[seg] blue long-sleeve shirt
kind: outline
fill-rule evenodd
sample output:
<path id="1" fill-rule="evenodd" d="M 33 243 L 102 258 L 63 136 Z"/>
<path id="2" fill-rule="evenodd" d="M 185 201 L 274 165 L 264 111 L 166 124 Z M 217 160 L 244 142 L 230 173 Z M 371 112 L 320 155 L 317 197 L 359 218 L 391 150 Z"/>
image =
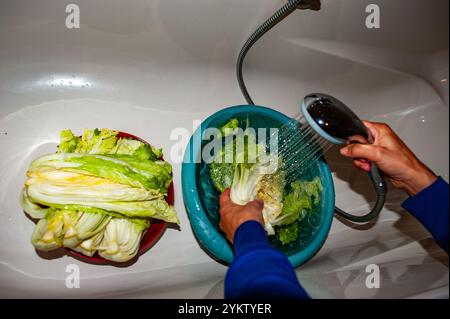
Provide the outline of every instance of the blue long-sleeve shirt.
<path id="1" fill-rule="evenodd" d="M 271 299 L 278 298 L 308 298 L 308 296 L 299 283 L 297 279 L 294 271 L 286 256 L 281 252 L 270 245 L 267 239 L 266 232 L 259 222 L 255 221 L 247 221 L 239 226 L 234 235 L 234 245 L 235 257 L 227 273 L 225 280 L 225 298 L 259 298 L 263 299 L 267 298 Z"/>
<path id="2" fill-rule="evenodd" d="M 256 221 L 246 221 L 236 231 L 234 237 L 234 245 L 235 257 L 227 273 L 225 280 L 225 298 L 232 298 L 310 298 L 298 282 L 295 273 L 286 256 L 281 252 L 270 246 L 265 232 L 262 226 Z M 419 193 L 407 199 L 402 205 L 407 210 L 421 222 L 431 233 L 438 244 L 448 252 L 449 242 L 449 185 L 440 177 L 434 183 Z"/>
<path id="3" fill-rule="evenodd" d="M 438 179 L 432 184 L 420 192 L 404 201 L 401 206 L 408 211 L 419 221 L 425 226 L 432 235 L 437 244 L 448 253 L 449 249 L 449 186 L 440 176 Z"/>

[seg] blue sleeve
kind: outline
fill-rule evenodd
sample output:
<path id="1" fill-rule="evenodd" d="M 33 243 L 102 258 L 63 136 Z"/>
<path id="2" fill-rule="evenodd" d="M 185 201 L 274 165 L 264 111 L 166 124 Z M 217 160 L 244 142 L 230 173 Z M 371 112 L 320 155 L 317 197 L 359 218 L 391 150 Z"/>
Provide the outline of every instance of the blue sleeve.
<path id="1" fill-rule="evenodd" d="M 300 285 L 293 269 L 286 256 L 281 252 L 270 246 L 264 229 L 257 221 L 247 221 L 241 225 L 236 231 L 234 237 L 234 245 L 235 257 L 227 272 L 225 280 L 225 298 L 237 299 L 238 298 L 262 298 L 266 299 L 285 298 L 301 298 L 305 299 L 309 297 Z"/>
<path id="2" fill-rule="evenodd" d="M 402 207 L 409 211 L 414 216 L 428 229 L 439 246 L 448 252 L 449 250 L 449 186 L 440 176 L 435 182 L 417 194 L 409 198 L 403 202 Z"/>

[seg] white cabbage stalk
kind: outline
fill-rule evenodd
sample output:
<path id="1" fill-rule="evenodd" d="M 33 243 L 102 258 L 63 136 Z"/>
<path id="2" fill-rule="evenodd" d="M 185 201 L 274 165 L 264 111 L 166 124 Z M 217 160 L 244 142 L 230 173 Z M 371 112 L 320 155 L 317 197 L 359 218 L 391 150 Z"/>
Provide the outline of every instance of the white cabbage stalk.
<path id="1" fill-rule="evenodd" d="M 230 197 L 233 202 L 239 205 L 244 205 L 258 198 L 264 201 L 264 205 L 262 213 L 266 232 L 270 235 L 274 235 L 274 222 L 282 212 L 283 202 L 283 193 L 284 177 L 277 177 L 278 174 L 265 175 L 252 172 L 252 168 L 248 169 L 242 163 L 241 170 L 238 166 L 236 169 L 235 176 L 231 189 Z"/>
<path id="2" fill-rule="evenodd" d="M 50 196 L 57 196 L 62 200 L 66 198 L 71 198 L 75 197 L 79 201 L 137 201 L 141 201 L 157 199 L 161 199 L 165 197 L 157 190 L 152 189 L 148 190 L 141 188 L 137 188 L 122 184 L 116 183 L 104 178 L 97 177 L 71 172 L 62 171 L 54 169 L 41 169 L 28 172 L 28 178 L 25 182 L 25 186 L 32 187 L 34 191 Z"/>
<path id="3" fill-rule="evenodd" d="M 236 204 L 240 205 L 244 205 L 251 201 L 256 200 L 257 190 L 257 184 L 263 176 L 255 171 L 255 166 L 250 167 L 246 164 L 238 164 L 235 169 L 235 172 L 231 188 L 230 197 L 232 201 Z"/>
<path id="4" fill-rule="evenodd" d="M 236 155 L 235 159 L 236 165 L 232 183 L 231 184 L 230 198 L 235 203 L 239 205 L 244 205 L 253 200 L 256 199 L 257 192 L 256 185 L 266 173 L 265 165 L 261 164 L 260 159 L 265 151 L 265 144 L 256 144 L 255 135 L 249 135 L 247 144 L 244 143 L 244 137 L 240 136 L 236 138 Z"/>
<path id="5" fill-rule="evenodd" d="M 30 199 L 27 192 L 27 188 L 25 187 L 24 187 L 21 192 L 19 201 L 20 205 L 25 212 L 31 217 L 35 219 L 39 219 L 44 218 L 48 211 L 48 208 L 44 208 L 30 200 Z"/>
<path id="6" fill-rule="evenodd" d="M 85 213 L 67 210 L 60 210 L 55 212 L 52 211 L 46 218 L 41 219 L 35 227 L 32 237 L 32 242 L 35 247 L 40 250 L 51 250 L 62 246 L 70 248 L 76 247 L 84 240 L 92 237 L 103 230 L 111 219 L 109 215 L 98 213 Z"/>
<path id="7" fill-rule="evenodd" d="M 63 243 L 64 247 L 73 248 L 77 246 L 84 240 L 94 236 L 105 228 L 111 219 L 111 217 L 105 214 L 97 213 L 90 213 L 86 212 L 82 213 L 76 218 L 72 217 L 78 213 L 72 212 L 70 213 L 64 213 L 64 223 L 65 229 Z"/>
<path id="8" fill-rule="evenodd" d="M 103 239 L 105 229 L 102 230 L 95 235 L 83 241 L 77 246 L 73 248 L 72 249 L 85 255 L 91 257 L 95 254 Z"/>
<path id="9" fill-rule="evenodd" d="M 62 244 L 64 233 L 64 229 L 63 212 L 55 212 L 50 218 L 46 218 L 39 220 L 33 232 L 31 241 L 35 248 L 39 250 L 47 251 L 56 249 L 62 246 Z"/>
<path id="10" fill-rule="evenodd" d="M 264 206 L 262 212 L 264 222 L 264 226 L 266 231 L 270 236 L 275 234 L 274 226 L 276 225 L 276 221 L 282 213 L 283 205 L 283 193 L 285 181 L 284 173 L 280 172 L 274 173 L 276 174 L 265 175 L 258 183 L 256 187 L 257 189 L 257 197 L 264 201 Z"/>
<path id="11" fill-rule="evenodd" d="M 130 260 L 137 254 L 143 232 L 145 228 L 143 226 L 125 219 L 113 218 L 109 223 L 104 232 L 103 238 L 98 250 L 100 256 L 106 259 L 117 262 L 124 262 Z"/>
<path id="12" fill-rule="evenodd" d="M 144 160 L 130 156 L 116 157 L 100 155 L 68 153 L 58 153 L 43 156 L 33 161 L 30 166 L 28 173 L 30 174 L 37 170 L 50 169 L 76 173 L 108 179 L 112 182 L 123 184 L 138 188 L 158 190 L 162 193 L 166 194 L 172 178 L 172 170 L 171 165 L 163 161 L 158 161 Z"/>
<path id="13" fill-rule="evenodd" d="M 230 197 L 233 202 L 239 205 L 244 205 L 258 198 L 264 200 L 264 206 L 262 211 L 266 232 L 270 235 L 275 234 L 272 222 L 281 214 L 283 205 L 283 191 L 285 182 L 283 173 L 279 168 L 281 161 L 277 155 L 273 154 L 265 154 L 266 146 L 261 143 L 251 147 L 254 141 L 249 139 L 249 143 L 248 149 L 243 152 L 237 154 L 236 160 L 237 162 L 231 187 Z M 249 159 L 257 159 L 253 164 Z"/>
<path id="14" fill-rule="evenodd" d="M 146 201 L 123 202 L 119 201 L 108 202 L 91 200 L 90 201 L 80 200 L 77 196 L 61 198 L 58 194 L 53 195 L 49 195 L 43 192 L 41 187 L 35 185 L 29 185 L 27 191 L 29 196 L 34 202 L 48 206 L 60 206 L 65 207 L 68 205 L 74 205 L 86 207 L 91 207 L 121 214 L 127 217 L 135 217 L 154 218 L 166 221 L 167 222 L 180 224 L 176 213 L 175 209 L 166 202 L 165 199 L 158 199 Z"/>

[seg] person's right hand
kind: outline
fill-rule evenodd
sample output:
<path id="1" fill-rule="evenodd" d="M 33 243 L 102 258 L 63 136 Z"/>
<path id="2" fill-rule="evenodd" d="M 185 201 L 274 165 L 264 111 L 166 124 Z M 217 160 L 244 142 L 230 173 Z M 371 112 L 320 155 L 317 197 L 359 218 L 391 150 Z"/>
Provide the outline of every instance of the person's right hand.
<path id="1" fill-rule="evenodd" d="M 354 165 L 358 168 L 366 172 L 370 171 L 370 164 L 367 160 L 371 161 L 384 173 L 386 178 L 391 182 L 394 187 L 405 190 L 410 196 L 414 195 L 433 183 L 438 178 L 426 165 L 422 163 L 406 145 L 387 124 L 363 121 L 372 136 L 374 140 L 373 144 L 350 144 L 342 148 L 340 151 L 343 156 L 354 158 Z"/>

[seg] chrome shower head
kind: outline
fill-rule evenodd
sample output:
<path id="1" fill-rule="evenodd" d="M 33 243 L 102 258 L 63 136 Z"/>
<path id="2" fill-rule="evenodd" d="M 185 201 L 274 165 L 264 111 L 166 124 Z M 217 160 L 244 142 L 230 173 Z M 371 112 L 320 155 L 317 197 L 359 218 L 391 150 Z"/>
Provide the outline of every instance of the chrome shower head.
<path id="1" fill-rule="evenodd" d="M 314 93 L 306 96 L 303 100 L 301 108 L 304 117 L 310 126 L 322 137 L 334 144 L 342 144 L 349 140 L 350 137 L 355 136 L 362 136 L 371 143 L 371 138 L 364 124 L 354 112 L 343 103 L 337 99 L 329 95 L 320 93 Z"/>
<path id="2" fill-rule="evenodd" d="M 327 141 L 336 144 L 342 144 L 346 142 L 362 142 L 355 136 L 362 136 L 366 140 L 365 143 L 373 143 L 372 137 L 363 123 L 356 114 L 343 103 L 337 99 L 329 95 L 320 93 L 308 94 L 303 100 L 301 108 L 304 118 L 309 126 L 321 137 Z M 335 211 L 338 215 L 354 222 L 367 222 L 377 217 L 384 205 L 387 188 L 382 176 L 376 166 L 371 163 L 369 175 L 375 190 L 377 197 L 374 207 L 368 214 L 361 216 L 349 214 L 335 206 Z"/>

